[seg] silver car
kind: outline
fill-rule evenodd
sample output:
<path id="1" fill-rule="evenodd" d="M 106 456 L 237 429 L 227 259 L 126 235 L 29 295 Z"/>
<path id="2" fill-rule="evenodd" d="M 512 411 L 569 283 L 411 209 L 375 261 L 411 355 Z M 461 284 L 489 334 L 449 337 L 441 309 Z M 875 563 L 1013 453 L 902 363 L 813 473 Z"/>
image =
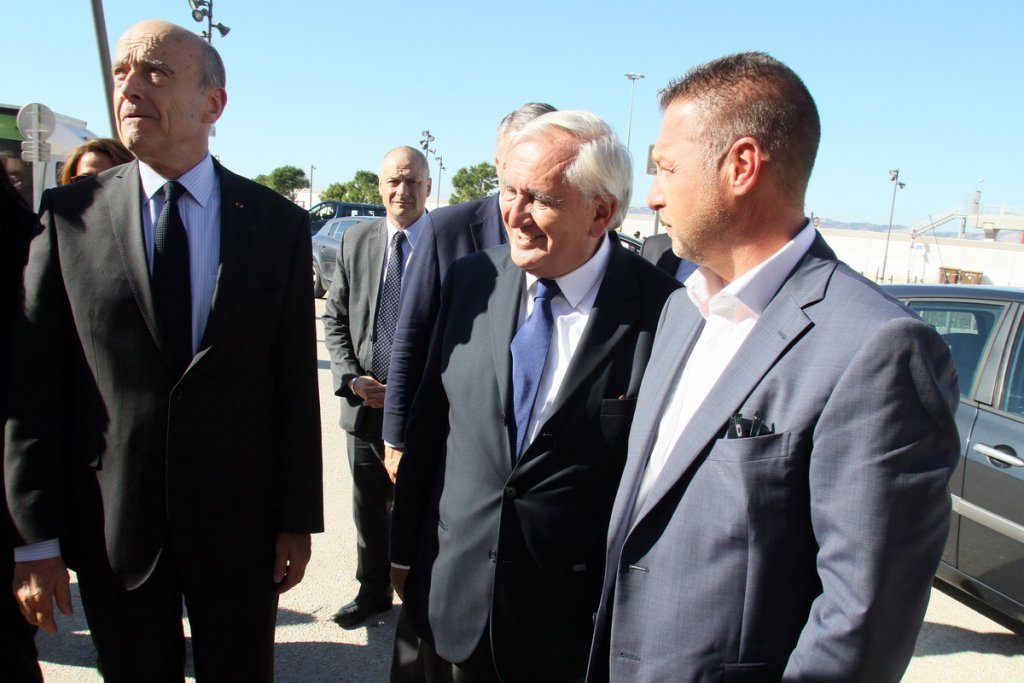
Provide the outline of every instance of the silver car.
<path id="1" fill-rule="evenodd" d="M 326 222 L 312 238 L 312 263 L 313 293 L 316 298 L 323 298 L 330 286 L 333 276 L 339 246 L 342 234 L 351 227 L 365 221 L 377 220 L 376 216 L 348 216 L 340 218 L 335 218 Z"/>

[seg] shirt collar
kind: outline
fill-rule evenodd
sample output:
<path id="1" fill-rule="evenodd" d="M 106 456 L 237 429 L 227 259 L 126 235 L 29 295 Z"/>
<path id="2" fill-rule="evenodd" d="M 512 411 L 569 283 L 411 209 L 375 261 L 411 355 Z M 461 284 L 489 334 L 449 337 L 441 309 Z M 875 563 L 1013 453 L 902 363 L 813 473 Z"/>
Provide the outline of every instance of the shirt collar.
<path id="1" fill-rule="evenodd" d="M 199 163 L 175 180 L 183 185 L 190 196 L 201 206 L 205 208 L 210 200 L 216 184 L 216 172 L 211 155 L 207 153 Z M 140 161 L 139 166 L 140 178 L 147 203 L 155 195 L 162 191 L 163 186 L 170 180 L 163 177 L 147 164 Z"/>
<path id="2" fill-rule="evenodd" d="M 605 236 L 595 254 L 586 262 L 576 269 L 564 275 L 554 278 L 557 283 L 562 294 L 572 307 L 576 308 L 586 295 L 602 278 L 607 268 L 611 258 L 613 248 L 618 248 L 609 237 Z M 526 272 L 526 288 L 530 292 L 539 278 Z"/>
<path id="3" fill-rule="evenodd" d="M 404 229 L 404 233 L 410 247 L 414 248 L 419 235 L 427 223 L 431 220 L 427 211 L 424 211 L 418 219 Z M 386 217 L 387 235 L 389 243 L 397 232 L 399 232 L 399 228 L 391 221 L 390 217 Z"/>
<path id="4" fill-rule="evenodd" d="M 687 294 L 706 319 L 713 299 L 723 294 L 728 298 L 734 298 L 754 315 L 760 316 L 784 283 L 787 277 L 812 246 L 816 232 L 808 220 L 795 237 L 771 256 L 724 287 L 721 278 L 705 266 L 700 267 L 685 280 Z"/>

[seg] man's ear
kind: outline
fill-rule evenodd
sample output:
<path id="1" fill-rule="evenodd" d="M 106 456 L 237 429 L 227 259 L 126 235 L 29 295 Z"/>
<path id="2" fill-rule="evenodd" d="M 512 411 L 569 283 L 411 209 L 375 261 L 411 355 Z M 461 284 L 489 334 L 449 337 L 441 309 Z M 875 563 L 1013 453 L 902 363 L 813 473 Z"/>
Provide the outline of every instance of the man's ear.
<path id="1" fill-rule="evenodd" d="M 591 228 L 589 232 L 590 236 L 597 237 L 604 234 L 609 229 L 611 220 L 616 211 L 618 203 L 617 199 L 609 195 L 594 198 L 591 206 L 592 214 L 592 221 Z"/>
<path id="2" fill-rule="evenodd" d="M 227 94 L 225 89 L 216 87 L 207 89 L 206 96 L 207 100 L 202 121 L 208 124 L 214 124 L 222 115 L 227 103 Z"/>
<path id="3" fill-rule="evenodd" d="M 747 194 L 754 188 L 759 178 L 763 163 L 768 160 L 756 139 L 751 137 L 743 137 L 736 140 L 727 153 L 723 164 L 726 186 L 733 195 L 738 196 Z"/>

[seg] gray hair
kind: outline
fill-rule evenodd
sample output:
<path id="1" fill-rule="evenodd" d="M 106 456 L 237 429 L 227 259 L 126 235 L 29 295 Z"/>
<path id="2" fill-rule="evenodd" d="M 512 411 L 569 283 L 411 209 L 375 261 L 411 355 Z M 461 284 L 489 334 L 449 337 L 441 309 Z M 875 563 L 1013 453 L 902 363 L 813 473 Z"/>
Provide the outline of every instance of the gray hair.
<path id="1" fill-rule="evenodd" d="M 528 139 L 540 137 L 555 129 L 566 132 L 577 140 L 577 151 L 574 159 L 566 168 L 563 176 L 568 184 L 580 192 L 588 205 L 600 197 L 613 197 L 617 202 L 616 210 L 608 226 L 613 228 L 620 226 L 628 211 L 632 188 L 632 164 L 629 152 L 606 123 L 593 113 L 579 110 L 568 110 L 548 113 L 536 118 L 527 124 L 510 139 L 509 148 Z"/>
<path id="2" fill-rule="evenodd" d="M 696 67 L 661 91 L 660 102 L 663 109 L 679 99 L 693 102 L 700 114 L 698 135 L 704 142 L 704 158 L 707 168 L 716 168 L 736 140 L 748 136 L 757 140 L 772 167 L 779 190 L 792 201 L 802 204 L 820 141 L 820 121 L 815 102 L 802 80 L 782 62 L 762 52 L 744 52 L 723 57 Z"/>
<path id="3" fill-rule="evenodd" d="M 200 56 L 202 67 L 199 80 L 199 88 L 204 91 L 210 88 L 226 88 L 226 71 L 222 58 L 212 44 L 200 39 Z"/>
<path id="4" fill-rule="evenodd" d="M 502 159 L 503 151 L 512 135 L 518 132 L 529 122 L 545 114 L 557 111 L 555 107 L 547 103 L 529 102 L 506 115 L 502 120 L 497 129 L 497 138 L 495 155 L 496 159 Z"/>

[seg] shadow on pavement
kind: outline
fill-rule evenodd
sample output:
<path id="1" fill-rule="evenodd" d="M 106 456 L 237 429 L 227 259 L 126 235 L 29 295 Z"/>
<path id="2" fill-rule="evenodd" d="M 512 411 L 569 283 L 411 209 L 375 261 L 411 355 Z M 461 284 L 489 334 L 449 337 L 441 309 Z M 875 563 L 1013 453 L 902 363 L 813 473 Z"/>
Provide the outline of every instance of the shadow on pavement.
<path id="1" fill-rule="evenodd" d="M 1024 638 L 1011 633 L 979 633 L 973 630 L 950 625 L 925 622 L 922 627 L 914 653 L 914 657 L 953 654 L 964 652 L 1010 656 L 1021 656 L 1024 652 Z"/>

